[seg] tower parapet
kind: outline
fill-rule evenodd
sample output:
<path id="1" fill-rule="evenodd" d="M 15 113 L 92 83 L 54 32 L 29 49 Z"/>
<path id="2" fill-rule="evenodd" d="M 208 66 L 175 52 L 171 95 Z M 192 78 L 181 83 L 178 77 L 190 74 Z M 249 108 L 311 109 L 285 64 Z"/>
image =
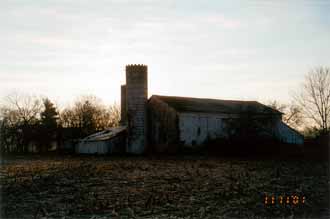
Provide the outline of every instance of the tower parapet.
<path id="1" fill-rule="evenodd" d="M 146 65 L 126 65 L 126 81 L 127 113 L 128 135 L 128 139 L 127 152 L 135 154 L 141 154 L 145 151 L 147 134 L 147 127 L 146 129 L 147 121 L 147 112 L 148 88 L 148 69 Z"/>

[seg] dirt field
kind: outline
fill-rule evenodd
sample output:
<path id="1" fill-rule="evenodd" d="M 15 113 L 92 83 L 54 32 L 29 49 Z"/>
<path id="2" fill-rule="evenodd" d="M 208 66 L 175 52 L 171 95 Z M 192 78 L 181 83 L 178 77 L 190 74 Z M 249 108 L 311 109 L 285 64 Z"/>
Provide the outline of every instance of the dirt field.
<path id="1" fill-rule="evenodd" d="M 66 156 L 62 157 L 46 158 L 38 156 L 20 157 L 16 156 L 2 160 L 1 173 L 1 218 L 91 218 L 95 219 L 108 218 L 256 218 L 277 218 L 281 217 L 296 218 L 329 218 L 329 166 L 327 162 L 307 161 L 282 161 L 278 160 L 266 161 L 196 157 L 174 157 L 152 158 L 130 157 L 74 157 Z M 298 203 L 280 204 L 278 200 L 279 195 L 295 195 L 301 198 Z M 276 196 L 275 204 L 265 204 L 265 196 Z"/>

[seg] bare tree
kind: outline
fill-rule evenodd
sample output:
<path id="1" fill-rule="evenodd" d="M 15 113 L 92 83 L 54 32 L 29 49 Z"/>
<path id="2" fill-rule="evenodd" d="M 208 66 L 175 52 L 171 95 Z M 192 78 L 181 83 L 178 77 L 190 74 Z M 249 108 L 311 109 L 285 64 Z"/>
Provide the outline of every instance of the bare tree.
<path id="1" fill-rule="evenodd" d="M 36 121 L 38 118 L 42 109 L 42 103 L 39 98 L 38 98 L 34 96 L 24 95 L 20 95 L 16 93 L 10 95 L 5 98 L 5 105 L 2 109 L 2 115 L 6 117 L 10 122 L 12 124 L 30 124 Z"/>
<path id="2" fill-rule="evenodd" d="M 78 128 L 82 129 L 84 134 L 89 134 L 93 132 L 102 130 L 107 128 L 116 126 L 119 124 L 120 116 L 120 111 L 119 106 L 115 104 L 108 106 L 104 105 L 101 100 L 94 96 L 82 96 L 74 102 L 73 106 L 65 108 L 60 115 L 62 127 L 69 127 Z"/>
<path id="3" fill-rule="evenodd" d="M 35 129 L 39 122 L 40 117 L 40 113 L 42 109 L 42 105 L 40 99 L 34 96 L 24 95 L 20 95 L 16 93 L 8 96 L 4 99 L 4 104 L 1 108 L 0 116 L 2 121 L 1 136 L 1 141 L 2 147 L 5 143 L 7 149 L 5 150 L 10 151 L 12 147 L 14 151 L 27 152 L 28 150 L 28 145 L 32 140 L 37 129 Z"/>
<path id="4" fill-rule="evenodd" d="M 276 101 L 272 101 L 267 104 L 270 107 L 283 113 L 284 114 L 282 119 L 284 123 L 285 123 L 291 127 L 295 128 L 296 129 L 300 129 L 303 124 L 303 118 L 302 111 L 301 107 L 293 103 L 288 104 L 284 104 L 279 102 L 275 100 Z"/>
<path id="5" fill-rule="evenodd" d="M 307 118 L 311 120 L 319 127 L 320 131 L 325 132 L 330 130 L 330 67 L 317 67 L 312 70 L 305 76 L 305 80 L 303 84 L 299 93 L 295 94 L 295 99 L 297 103 L 302 109 L 304 114 Z"/>
<path id="6" fill-rule="evenodd" d="M 115 104 L 110 105 L 108 109 L 109 113 L 110 113 L 110 117 L 108 119 L 110 127 L 118 126 L 121 118 L 120 117 L 121 114 L 120 107 L 118 104 L 114 103 Z"/>

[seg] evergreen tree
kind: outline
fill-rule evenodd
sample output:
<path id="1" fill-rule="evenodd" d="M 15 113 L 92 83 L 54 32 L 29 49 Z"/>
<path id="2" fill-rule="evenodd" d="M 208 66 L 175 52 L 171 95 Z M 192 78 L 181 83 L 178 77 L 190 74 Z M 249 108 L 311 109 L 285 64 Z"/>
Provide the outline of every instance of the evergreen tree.
<path id="1" fill-rule="evenodd" d="M 40 115 L 41 119 L 41 122 L 40 129 L 41 127 L 40 134 L 41 147 L 42 151 L 46 151 L 50 149 L 51 145 L 51 142 L 56 139 L 57 128 L 58 124 L 59 115 L 53 103 L 47 98 L 43 100 L 44 108 Z"/>

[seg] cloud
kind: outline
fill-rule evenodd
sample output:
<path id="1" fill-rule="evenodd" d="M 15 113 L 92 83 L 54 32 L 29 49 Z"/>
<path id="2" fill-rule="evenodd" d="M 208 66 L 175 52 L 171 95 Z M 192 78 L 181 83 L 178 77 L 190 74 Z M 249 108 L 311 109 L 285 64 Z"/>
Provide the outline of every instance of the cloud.
<path id="1" fill-rule="evenodd" d="M 180 92 L 197 95 L 200 91 L 205 96 L 211 95 L 215 90 L 222 94 L 237 96 L 241 91 L 232 91 L 244 86 L 250 79 L 257 82 L 244 90 L 244 92 L 256 86 L 262 90 L 261 85 L 276 81 L 285 93 L 289 84 L 279 83 L 289 75 L 295 75 L 292 80 L 296 80 L 305 67 L 314 63 L 326 63 L 329 51 L 329 21 L 325 8 L 322 16 L 318 13 L 319 7 L 313 7 L 284 3 L 252 5 L 257 2 L 237 5 L 229 1 L 197 1 L 193 3 L 186 1 L 153 1 L 149 0 L 141 1 L 122 0 L 108 1 L 57 1 L 8 1 L 2 0 L 0 10 L 0 79 L 2 84 L 9 84 L 6 89 L 17 86 L 32 87 L 23 84 L 24 80 L 36 87 L 50 86 L 53 92 L 58 92 L 65 98 L 66 94 L 87 87 L 91 90 L 102 85 L 106 91 L 103 97 L 108 98 L 118 93 L 118 88 L 114 82 L 124 82 L 124 65 L 130 63 L 144 63 L 150 65 L 151 87 L 158 92 Z M 45 80 L 37 79 L 38 71 L 46 74 Z M 57 84 L 66 85 L 56 90 Z M 188 87 L 180 90 L 183 83 Z M 0 85 L 1 94 L 5 86 Z M 227 90 L 222 89 L 216 90 L 223 85 Z M 91 75 L 95 76 L 94 80 L 89 79 Z"/>
<path id="2" fill-rule="evenodd" d="M 218 14 L 216 15 L 206 15 L 203 20 L 204 20 L 212 25 L 219 25 L 225 28 L 234 29 L 238 28 L 242 26 L 242 22 L 240 20 L 236 19 L 229 18 L 224 15 Z"/>

